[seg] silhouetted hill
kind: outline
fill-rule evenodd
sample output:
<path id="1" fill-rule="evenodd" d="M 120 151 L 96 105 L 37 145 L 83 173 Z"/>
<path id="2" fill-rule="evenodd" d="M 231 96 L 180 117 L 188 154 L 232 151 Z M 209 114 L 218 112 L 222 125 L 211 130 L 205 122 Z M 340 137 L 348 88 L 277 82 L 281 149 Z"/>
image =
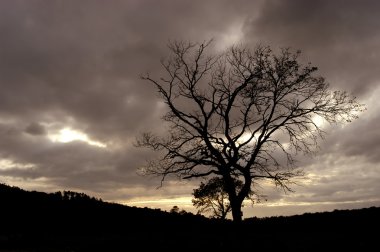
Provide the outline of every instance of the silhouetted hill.
<path id="1" fill-rule="evenodd" d="M 99 199 L 93 198 L 81 193 L 68 191 L 52 193 L 33 192 L 26 191 L 19 188 L 0 184 L 0 249 L 11 248 L 24 249 L 35 248 L 39 251 L 52 251 L 52 249 L 65 249 L 62 251 L 81 250 L 85 249 L 92 250 L 107 251 L 111 246 L 119 247 L 119 245 L 130 246 L 137 244 L 142 248 L 161 247 L 169 247 L 187 242 L 189 238 L 180 233 L 192 233 L 196 236 L 197 231 L 200 227 L 205 232 L 208 228 L 210 222 L 219 225 L 215 220 L 210 220 L 204 217 L 186 213 L 179 214 L 165 212 L 157 209 L 141 208 L 125 206 L 120 204 L 104 202 Z M 206 241 L 199 240 L 200 245 Z"/>
<path id="2" fill-rule="evenodd" d="M 279 249 L 287 251 L 318 251 L 328 249 L 350 249 L 361 250 L 376 245 L 380 220 L 380 208 L 376 207 L 356 210 L 343 210 L 286 217 L 256 218 L 247 219 L 240 225 L 236 225 L 229 221 L 214 220 L 188 213 L 170 213 L 155 209 L 131 207 L 118 204 L 105 202 L 82 193 L 68 191 L 52 193 L 32 192 L 0 184 L 0 251 L 122 251 L 152 249 L 180 250 L 231 249 Z"/>

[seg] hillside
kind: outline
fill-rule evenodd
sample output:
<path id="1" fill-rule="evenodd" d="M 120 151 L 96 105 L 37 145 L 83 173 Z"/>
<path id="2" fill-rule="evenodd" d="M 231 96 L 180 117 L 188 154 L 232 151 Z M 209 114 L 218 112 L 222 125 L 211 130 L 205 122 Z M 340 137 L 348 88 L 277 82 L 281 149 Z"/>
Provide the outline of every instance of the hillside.
<path id="1" fill-rule="evenodd" d="M 343 210 L 286 217 L 256 218 L 247 219 L 240 225 L 235 225 L 229 221 L 212 220 L 188 213 L 180 214 L 172 214 L 156 209 L 130 207 L 118 204 L 105 202 L 87 195 L 69 191 L 52 193 L 34 192 L 25 191 L 19 188 L 0 184 L 0 215 L 1 219 L 0 234 L 0 251 L 114 251 L 121 248 L 126 251 L 131 248 L 148 249 L 164 249 L 171 250 L 184 248 L 188 250 L 197 250 L 225 248 L 236 249 L 252 248 L 263 249 L 277 249 L 299 251 L 316 251 L 330 247 L 338 249 L 347 248 L 364 249 L 374 244 L 377 238 L 380 221 L 380 208 L 376 207 L 356 210 Z"/>

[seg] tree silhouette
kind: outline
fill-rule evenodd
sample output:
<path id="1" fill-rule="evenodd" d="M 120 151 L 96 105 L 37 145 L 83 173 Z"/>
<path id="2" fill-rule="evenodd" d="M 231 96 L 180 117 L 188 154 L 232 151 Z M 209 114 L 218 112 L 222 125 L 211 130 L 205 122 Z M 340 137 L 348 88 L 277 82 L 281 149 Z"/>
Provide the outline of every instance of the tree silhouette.
<path id="1" fill-rule="evenodd" d="M 179 211 L 180 211 L 178 206 L 173 206 L 171 210 L 170 209 L 170 213 L 177 213 L 178 215 Z"/>
<path id="2" fill-rule="evenodd" d="M 231 212 L 231 206 L 228 199 L 228 194 L 225 188 L 225 185 L 223 181 L 220 177 L 214 177 L 205 183 L 201 182 L 199 188 L 193 190 L 193 194 L 194 198 L 192 202 L 195 207 L 198 208 L 198 214 L 206 213 L 211 211 L 211 217 L 217 217 L 215 218 L 225 219 L 228 213 Z M 241 190 L 243 183 L 239 180 L 235 180 L 235 186 L 237 190 Z M 252 191 L 247 198 L 253 200 L 254 193 Z M 259 198 L 256 199 L 259 201 Z"/>
<path id="3" fill-rule="evenodd" d="M 317 150 L 319 138 L 324 137 L 324 132 L 317 120 L 322 120 L 329 123 L 350 122 L 365 108 L 344 91 L 332 91 L 323 77 L 316 75 L 317 68 L 310 64 L 300 64 L 299 59 L 300 52 L 293 52 L 289 49 L 283 49 L 278 53 L 273 53 L 269 47 L 259 46 L 252 50 L 248 48 L 235 46 L 218 55 L 213 55 L 206 52 L 210 48 L 211 42 L 201 44 L 175 41 L 168 45 L 172 55 L 161 62 L 165 75 L 160 78 L 154 78 L 147 74 L 141 77 L 156 87 L 160 96 L 169 109 L 163 119 L 167 126 L 167 134 L 161 137 L 149 132 L 143 133 L 137 141 L 137 146 L 150 148 L 161 153 L 161 158 L 150 162 L 143 169 L 142 173 L 162 176 L 162 182 L 170 173 L 185 179 L 212 176 L 217 176 L 222 179 L 231 205 L 233 220 L 239 223 L 242 219 L 241 207 L 244 199 L 248 197 L 253 184 L 265 180 L 271 181 L 285 191 L 291 191 L 291 186 L 304 172 L 295 166 L 295 155 L 300 153 L 309 154 Z M 236 180 L 242 181 L 243 186 L 237 189 Z"/>

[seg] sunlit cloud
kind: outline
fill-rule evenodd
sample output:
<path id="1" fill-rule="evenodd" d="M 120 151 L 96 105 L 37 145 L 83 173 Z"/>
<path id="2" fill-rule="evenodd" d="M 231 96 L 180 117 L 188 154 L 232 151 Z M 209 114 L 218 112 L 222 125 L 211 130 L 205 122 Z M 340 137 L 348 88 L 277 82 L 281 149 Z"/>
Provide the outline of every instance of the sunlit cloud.
<path id="1" fill-rule="evenodd" d="M 24 163 L 19 163 L 14 161 L 10 159 L 0 159 L 0 171 L 3 170 L 21 169 L 30 169 L 35 167 L 35 165 L 34 164 Z"/>
<path id="2" fill-rule="evenodd" d="M 318 115 L 315 115 L 312 120 L 318 128 L 322 128 L 326 125 L 327 121 L 322 117 Z"/>
<path id="3" fill-rule="evenodd" d="M 191 197 L 182 196 L 184 197 L 168 198 L 163 198 L 159 199 L 155 198 L 155 199 L 150 198 L 146 198 L 136 199 L 132 201 L 128 201 L 127 203 L 133 205 L 146 205 L 144 204 L 159 205 L 165 204 L 174 205 L 178 204 L 182 205 L 191 204 Z"/>
<path id="4" fill-rule="evenodd" d="M 236 45 L 241 42 L 244 35 L 243 31 L 243 27 L 244 23 L 242 22 L 237 22 L 235 23 L 230 25 L 225 32 L 220 37 L 217 42 L 217 46 L 218 50 L 224 50 L 229 47 L 232 46 Z"/>
<path id="5" fill-rule="evenodd" d="M 67 143 L 74 141 L 81 141 L 87 143 L 87 144 L 103 148 L 107 147 L 107 145 L 98 141 L 91 140 L 85 133 L 75 130 L 73 130 L 69 128 L 64 128 L 58 131 L 58 133 L 54 134 L 48 136 L 50 140 L 54 142 Z"/>

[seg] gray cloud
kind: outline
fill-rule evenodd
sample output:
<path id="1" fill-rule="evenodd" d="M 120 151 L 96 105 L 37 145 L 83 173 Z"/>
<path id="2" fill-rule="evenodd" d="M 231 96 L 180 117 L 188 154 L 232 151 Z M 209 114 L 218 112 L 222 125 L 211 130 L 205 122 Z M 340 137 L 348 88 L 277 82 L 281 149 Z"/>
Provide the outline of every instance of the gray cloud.
<path id="1" fill-rule="evenodd" d="M 35 122 L 32 122 L 25 128 L 25 132 L 30 134 L 33 135 L 45 135 L 46 133 L 46 131 L 43 125 L 40 124 Z"/>
<path id="2" fill-rule="evenodd" d="M 161 180 L 137 176 L 136 170 L 155 154 L 145 150 L 134 148 L 132 144 L 136 136 L 143 131 L 164 131 L 160 118 L 165 108 L 160 105 L 153 87 L 139 79 L 139 75 L 148 71 L 155 76 L 161 76 L 160 59 L 167 55 L 166 43 L 171 39 L 188 39 L 194 41 L 201 41 L 215 38 L 216 47 L 221 48 L 240 41 L 251 46 L 259 42 L 277 47 L 288 46 L 302 50 L 304 59 L 319 66 L 321 75 L 325 76 L 333 88 L 344 89 L 357 95 L 359 99 L 368 104 L 368 111 L 357 121 L 343 128 L 338 127 L 325 128 L 330 132 L 322 143 L 321 157 L 357 157 L 356 169 L 376 175 L 371 177 L 365 176 L 359 182 L 352 176 L 344 177 L 346 181 L 357 182 L 356 192 L 371 190 L 378 192 L 379 188 L 373 185 L 379 182 L 376 169 L 380 161 L 377 154 L 380 141 L 377 128 L 380 119 L 377 112 L 380 107 L 375 96 L 379 80 L 379 21 L 377 13 L 379 3 L 375 1 L 209 1 L 123 1 L 119 0 L 105 1 L 14 0 L 0 2 L 0 160 L 7 160 L 0 169 L 0 179 L 22 186 L 52 190 L 72 189 L 85 191 L 110 200 L 126 200 L 135 197 L 172 197 L 181 195 L 190 196 L 192 186 L 197 185 L 196 180 L 179 186 L 169 181 L 163 189 L 155 190 Z M 321 167 L 315 168 L 312 164 L 317 161 L 300 157 L 300 164 L 311 172 L 327 174 L 332 180 L 317 180 L 317 185 L 301 192 L 295 202 L 311 195 L 310 201 L 341 201 L 339 197 L 331 196 L 332 191 L 343 191 L 351 197 L 369 198 L 375 195 L 363 193 L 353 194 L 348 185 Z M 49 137 L 65 127 L 85 133 L 91 140 L 105 143 L 108 148 L 100 148 L 81 141 L 65 143 L 55 142 Z M 272 192 L 272 200 L 277 201 L 284 199 L 282 193 Z M 344 169 L 341 164 L 330 164 L 339 175 Z"/>
<path id="3" fill-rule="evenodd" d="M 353 92 L 358 96 L 371 91 L 372 87 L 376 86 L 380 71 L 377 65 L 379 58 L 379 37 L 380 21 L 376 18 L 380 5 L 378 1 L 369 0 L 363 1 L 339 1 L 318 0 L 313 2 L 298 0 L 281 1 L 277 0 L 266 1 L 261 11 L 260 16 L 247 22 L 245 27 L 247 39 L 253 42 L 260 42 L 278 47 L 290 47 L 302 50 L 307 60 L 319 67 L 321 72 L 334 86 Z"/>

